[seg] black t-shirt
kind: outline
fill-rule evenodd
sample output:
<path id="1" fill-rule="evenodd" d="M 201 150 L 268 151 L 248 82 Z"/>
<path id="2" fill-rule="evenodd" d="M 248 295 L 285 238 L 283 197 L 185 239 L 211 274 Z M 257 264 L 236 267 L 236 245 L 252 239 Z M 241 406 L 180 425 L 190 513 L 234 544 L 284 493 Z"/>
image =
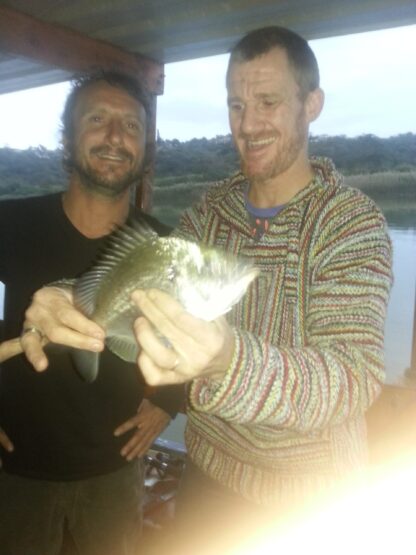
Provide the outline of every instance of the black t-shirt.
<path id="1" fill-rule="evenodd" d="M 142 399 L 144 386 L 135 364 L 125 363 L 106 349 L 101 355 L 99 375 L 93 383 L 85 383 L 74 370 L 68 350 L 49 353 L 49 367 L 43 374 L 36 373 L 22 354 L 2 364 L 0 376 L 0 424 L 15 445 L 14 453 L 0 452 L 5 471 L 37 478 L 56 480 L 80 479 L 116 470 L 126 463 L 119 450 L 128 441 L 129 433 L 117 438 L 113 434 L 114 429 L 123 422 L 134 415 Z M 5 336 L 9 338 L 20 334 L 25 310 L 34 292 L 44 285 L 58 279 L 76 277 L 88 269 L 105 243 L 106 238 L 89 239 L 78 232 L 65 215 L 60 194 L 0 202 L 0 280 L 5 283 Z M 144 217 L 158 233 L 166 235 L 170 229 L 148 215 L 136 212 L 135 217 Z M 166 408 L 162 402 L 156 403 L 169 412 L 173 412 L 181 399 L 172 399 L 165 388 L 160 397 L 166 401 Z"/>

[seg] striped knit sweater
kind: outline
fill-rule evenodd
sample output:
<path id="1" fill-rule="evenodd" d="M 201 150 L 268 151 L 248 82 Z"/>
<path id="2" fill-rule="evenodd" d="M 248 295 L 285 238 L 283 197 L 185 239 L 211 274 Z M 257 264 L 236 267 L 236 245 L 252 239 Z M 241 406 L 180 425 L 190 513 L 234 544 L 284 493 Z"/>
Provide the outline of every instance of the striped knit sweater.
<path id="1" fill-rule="evenodd" d="M 269 230 L 258 242 L 253 241 L 244 202 L 245 177 L 240 173 L 214 186 L 197 206 L 184 213 L 177 234 L 185 238 L 199 240 L 253 260 L 262 271 L 242 300 L 227 317 L 234 329 L 236 346 L 233 360 L 221 383 L 206 378 L 194 379 L 189 389 L 185 438 L 190 459 L 210 477 L 247 499 L 266 506 L 274 506 L 314 495 L 366 464 L 366 445 L 364 413 L 379 393 L 384 376 L 383 357 L 384 320 L 391 281 L 391 246 L 383 216 L 373 202 L 360 192 L 342 185 L 342 179 L 328 159 L 312 159 L 315 179 L 294 197 L 271 223 Z"/>

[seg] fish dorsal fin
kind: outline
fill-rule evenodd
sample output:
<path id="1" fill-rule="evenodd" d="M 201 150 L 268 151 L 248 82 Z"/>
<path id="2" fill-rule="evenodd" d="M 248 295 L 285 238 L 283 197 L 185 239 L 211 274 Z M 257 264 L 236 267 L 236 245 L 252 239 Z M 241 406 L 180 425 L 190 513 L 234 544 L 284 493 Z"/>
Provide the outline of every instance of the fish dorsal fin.
<path id="1" fill-rule="evenodd" d="M 93 314 L 100 283 L 104 278 L 139 246 L 152 240 L 157 240 L 159 236 L 145 220 L 135 220 L 131 219 L 128 225 L 119 226 L 108 238 L 104 248 L 100 253 L 94 266 L 79 278 L 74 287 L 74 297 L 76 306 L 87 316 L 89 317 Z"/>

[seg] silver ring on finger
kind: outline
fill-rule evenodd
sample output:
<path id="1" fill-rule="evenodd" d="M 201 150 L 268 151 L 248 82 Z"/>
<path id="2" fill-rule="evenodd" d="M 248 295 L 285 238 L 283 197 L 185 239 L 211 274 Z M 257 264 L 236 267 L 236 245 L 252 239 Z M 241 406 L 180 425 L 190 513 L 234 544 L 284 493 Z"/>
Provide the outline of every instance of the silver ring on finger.
<path id="1" fill-rule="evenodd" d="M 28 334 L 33 333 L 37 334 L 40 340 L 42 341 L 44 338 L 45 337 L 43 333 L 40 329 L 35 326 L 28 326 L 24 327 L 21 333 L 21 338 Z"/>

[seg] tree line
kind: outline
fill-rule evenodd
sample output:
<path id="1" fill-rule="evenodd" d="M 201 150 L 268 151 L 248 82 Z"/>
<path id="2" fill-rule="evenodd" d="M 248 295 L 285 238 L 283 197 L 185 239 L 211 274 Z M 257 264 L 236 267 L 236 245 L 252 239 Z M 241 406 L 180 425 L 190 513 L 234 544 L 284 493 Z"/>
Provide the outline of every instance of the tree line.
<path id="1" fill-rule="evenodd" d="M 416 134 L 408 133 L 386 138 L 382 138 L 372 135 L 364 135 L 352 138 L 344 136 L 310 136 L 310 154 L 317 156 L 326 156 L 332 159 L 339 170 L 346 175 L 352 175 L 390 171 L 416 171 Z M 195 139 L 185 142 L 158 139 L 157 148 L 156 175 L 163 182 L 165 178 L 191 176 L 198 181 L 211 181 L 224 178 L 234 172 L 238 167 L 238 158 L 230 135 L 209 139 Z"/>
<path id="2" fill-rule="evenodd" d="M 364 135 L 352 138 L 344 136 L 312 136 L 310 140 L 310 155 L 329 156 L 341 172 L 348 176 L 386 172 L 416 172 L 416 134 L 408 133 L 386 138 L 382 138 L 372 135 Z M 182 142 L 178 140 L 164 140 L 159 137 L 156 144 L 156 186 L 165 188 L 180 183 L 205 183 L 221 179 L 233 173 L 238 167 L 238 158 L 230 134 L 211 139 L 201 138 Z M 66 186 L 67 179 L 62 166 L 62 153 L 59 149 L 51 151 L 41 147 L 18 150 L 6 147 L 0 149 L 0 198 L 6 198 L 40 194 L 61 190 Z"/>

